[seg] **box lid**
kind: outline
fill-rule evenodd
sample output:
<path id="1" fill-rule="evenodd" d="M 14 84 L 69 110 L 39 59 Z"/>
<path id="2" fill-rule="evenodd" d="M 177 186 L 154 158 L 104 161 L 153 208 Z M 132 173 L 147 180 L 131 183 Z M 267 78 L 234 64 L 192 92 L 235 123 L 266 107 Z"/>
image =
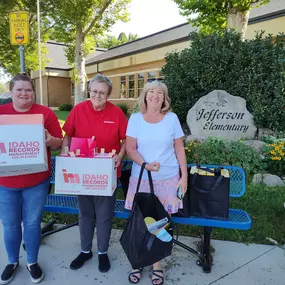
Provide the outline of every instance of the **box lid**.
<path id="1" fill-rule="evenodd" d="M 43 125 L 44 123 L 44 118 L 43 114 L 18 114 L 16 115 L 0 115 L 0 125 L 36 125 L 40 124 Z"/>

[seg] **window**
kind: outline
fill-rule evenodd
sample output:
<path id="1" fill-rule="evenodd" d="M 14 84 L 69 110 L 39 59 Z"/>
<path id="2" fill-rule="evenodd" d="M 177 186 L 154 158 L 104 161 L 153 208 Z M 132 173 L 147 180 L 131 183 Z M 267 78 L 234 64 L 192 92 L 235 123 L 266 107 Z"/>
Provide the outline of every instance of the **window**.
<path id="1" fill-rule="evenodd" d="M 148 72 L 148 79 L 151 79 L 156 77 L 155 74 L 155 72 Z"/>
<path id="2" fill-rule="evenodd" d="M 126 89 L 127 91 L 126 84 L 126 76 L 121 76 L 120 79 L 120 98 L 126 98 Z"/>
<path id="3" fill-rule="evenodd" d="M 138 96 L 139 96 L 144 86 L 144 73 L 140 73 L 139 75 L 138 73 L 138 86 L 137 84 L 138 88 Z"/>
<path id="4" fill-rule="evenodd" d="M 128 92 L 129 90 L 128 95 L 129 95 L 128 98 L 135 98 L 135 75 L 129 75 L 129 87 Z"/>
<path id="5" fill-rule="evenodd" d="M 158 78 L 164 78 L 166 76 L 161 72 L 163 71 L 159 70 Z"/>

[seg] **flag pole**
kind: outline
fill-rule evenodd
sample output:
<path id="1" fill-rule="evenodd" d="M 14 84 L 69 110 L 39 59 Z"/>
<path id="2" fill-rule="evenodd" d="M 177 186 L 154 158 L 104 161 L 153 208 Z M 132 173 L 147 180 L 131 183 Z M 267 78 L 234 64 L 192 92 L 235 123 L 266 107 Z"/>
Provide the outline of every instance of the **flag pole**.
<path id="1" fill-rule="evenodd" d="M 43 105 L 43 100 L 42 83 L 42 78 L 41 55 L 41 41 L 40 24 L 40 2 L 41 1 L 37 0 L 37 13 L 38 31 L 38 52 L 39 70 L 39 79 L 40 97 L 40 104 Z"/>

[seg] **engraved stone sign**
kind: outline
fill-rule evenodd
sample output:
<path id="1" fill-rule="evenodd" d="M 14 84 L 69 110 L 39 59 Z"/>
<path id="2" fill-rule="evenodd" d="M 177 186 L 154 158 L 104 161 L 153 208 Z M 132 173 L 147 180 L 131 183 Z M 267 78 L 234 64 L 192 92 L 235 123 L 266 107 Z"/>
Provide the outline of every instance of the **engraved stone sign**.
<path id="1" fill-rule="evenodd" d="M 187 123 L 193 136 L 204 137 L 204 138 L 212 136 L 233 140 L 246 139 L 253 139 L 257 130 L 253 121 L 253 117 L 246 108 L 246 102 L 243 98 L 231 95 L 225 91 L 221 90 L 214 90 L 207 95 L 200 98 L 194 106 L 189 111 L 187 117 Z"/>

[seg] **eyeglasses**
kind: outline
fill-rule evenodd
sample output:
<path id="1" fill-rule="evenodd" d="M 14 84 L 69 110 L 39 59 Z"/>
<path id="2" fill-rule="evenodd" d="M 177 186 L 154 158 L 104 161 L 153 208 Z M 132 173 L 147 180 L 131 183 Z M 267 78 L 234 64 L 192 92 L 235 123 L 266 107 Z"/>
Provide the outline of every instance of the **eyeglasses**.
<path id="1" fill-rule="evenodd" d="M 106 98 L 108 95 L 108 94 L 101 91 L 98 92 L 97 90 L 93 90 L 89 92 L 94 96 L 97 96 L 102 98 Z"/>
<path id="2" fill-rule="evenodd" d="M 148 80 L 147 78 L 147 83 L 150 83 L 156 81 L 163 83 L 165 83 L 165 79 L 163 78 L 149 78 Z"/>

